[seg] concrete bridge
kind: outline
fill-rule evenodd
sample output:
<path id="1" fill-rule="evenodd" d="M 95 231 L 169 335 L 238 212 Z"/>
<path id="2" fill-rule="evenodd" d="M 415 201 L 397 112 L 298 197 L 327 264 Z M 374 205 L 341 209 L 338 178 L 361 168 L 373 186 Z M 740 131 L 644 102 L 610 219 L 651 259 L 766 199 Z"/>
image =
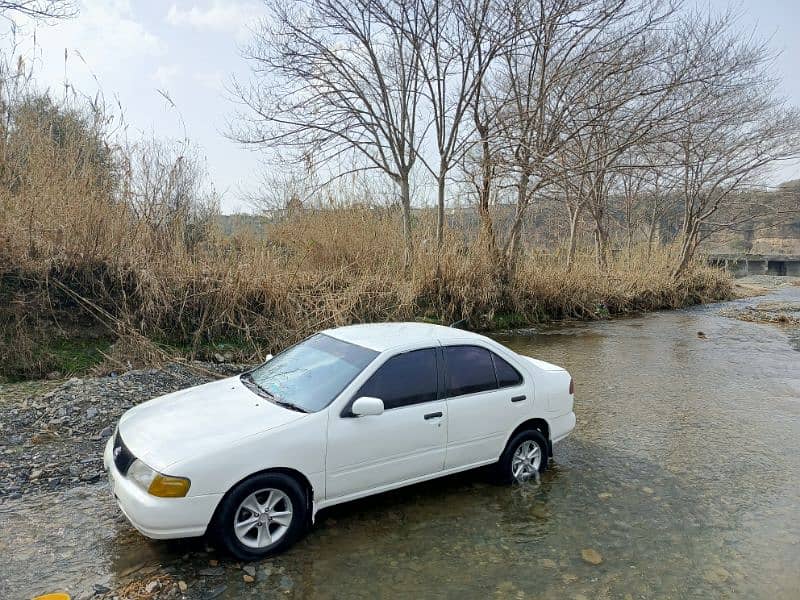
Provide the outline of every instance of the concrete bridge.
<path id="1" fill-rule="evenodd" d="M 710 264 L 726 268 L 736 277 L 761 274 L 784 276 L 800 276 L 800 255 L 765 255 L 743 254 L 711 254 L 708 258 Z"/>

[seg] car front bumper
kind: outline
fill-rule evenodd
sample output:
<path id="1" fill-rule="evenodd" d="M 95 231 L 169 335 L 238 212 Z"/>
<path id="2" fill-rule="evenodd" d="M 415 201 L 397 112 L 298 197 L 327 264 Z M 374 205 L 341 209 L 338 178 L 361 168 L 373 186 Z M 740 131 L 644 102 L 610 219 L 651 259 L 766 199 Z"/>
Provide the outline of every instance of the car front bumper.
<path id="1" fill-rule="evenodd" d="M 155 539 L 166 539 L 203 536 L 221 498 L 222 494 L 191 496 L 180 498 L 162 498 L 150 495 L 120 473 L 113 462 L 113 436 L 106 445 L 103 457 L 104 465 L 108 475 L 110 488 L 122 512 L 134 527 L 147 537 Z"/>

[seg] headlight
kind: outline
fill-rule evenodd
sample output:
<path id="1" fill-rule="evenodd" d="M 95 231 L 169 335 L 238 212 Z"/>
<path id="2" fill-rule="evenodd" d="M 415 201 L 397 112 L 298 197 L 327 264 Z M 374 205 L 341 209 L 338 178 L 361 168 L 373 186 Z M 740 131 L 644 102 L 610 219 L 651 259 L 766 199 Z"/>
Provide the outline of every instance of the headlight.
<path id="1" fill-rule="evenodd" d="M 159 497 L 185 497 L 190 487 L 190 480 L 185 478 L 168 476 L 157 472 L 137 458 L 131 465 L 128 470 L 127 476 L 141 488 L 150 494 Z"/>

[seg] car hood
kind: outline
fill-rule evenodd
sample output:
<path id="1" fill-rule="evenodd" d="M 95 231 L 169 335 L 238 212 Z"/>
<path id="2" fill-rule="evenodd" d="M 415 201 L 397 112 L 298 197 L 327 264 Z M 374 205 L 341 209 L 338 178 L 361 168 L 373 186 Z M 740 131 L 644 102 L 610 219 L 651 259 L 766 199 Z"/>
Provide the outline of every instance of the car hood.
<path id="1" fill-rule="evenodd" d="M 143 403 L 127 411 L 119 421 L 119 432 L 125 444 L 134 455 L 152 468 L 162 472 L 176 462 L 221 450 L 244 438 L 290 423 L 307 415 L 277 405 L 257 395 L 244 386 L 237 376 L 168 394 Z"/>

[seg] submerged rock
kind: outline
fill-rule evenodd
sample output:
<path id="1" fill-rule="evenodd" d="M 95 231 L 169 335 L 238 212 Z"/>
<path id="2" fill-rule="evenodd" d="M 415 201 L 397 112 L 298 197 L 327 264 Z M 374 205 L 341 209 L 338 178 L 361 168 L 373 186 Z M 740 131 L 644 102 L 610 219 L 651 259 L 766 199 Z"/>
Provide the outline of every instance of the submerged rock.
<path id="1" fill-rule="evenodd" d="M 603 559 L 602 555 L 596 550 L 591 548 L 581 550 L 581 556 L 584 561 L 590 564 L 594 565 L 598 565 L 602 563 Z"/>

